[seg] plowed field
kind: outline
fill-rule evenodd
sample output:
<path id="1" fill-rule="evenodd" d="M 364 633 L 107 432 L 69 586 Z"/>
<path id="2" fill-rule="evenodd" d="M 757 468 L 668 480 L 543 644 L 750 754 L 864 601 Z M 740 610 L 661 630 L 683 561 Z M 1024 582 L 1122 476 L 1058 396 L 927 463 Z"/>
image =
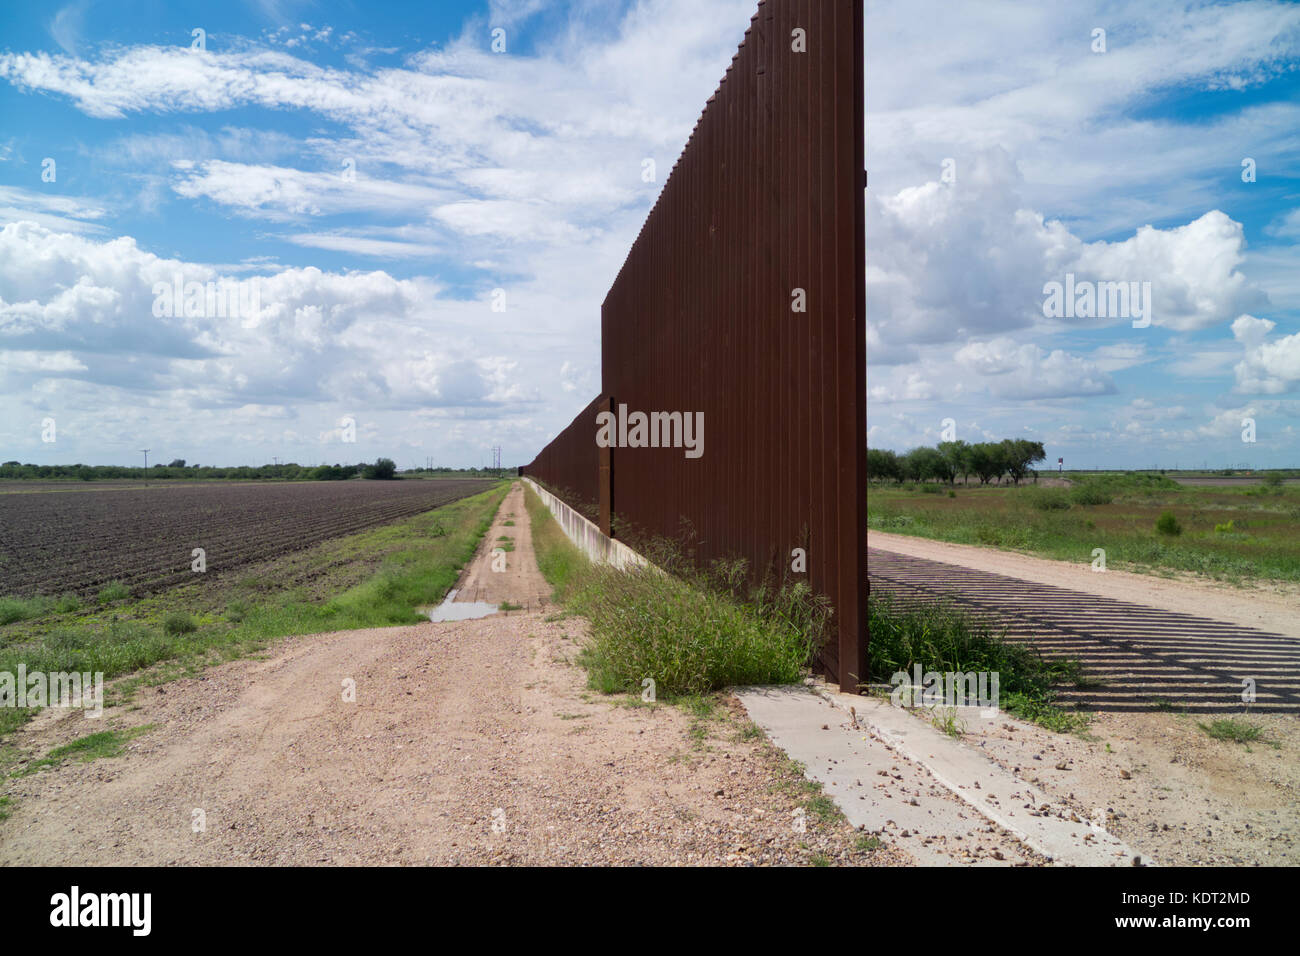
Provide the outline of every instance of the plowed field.
<path id="1" fill-rule="evenodd" d="M 158 591 L 193 578 L 194 549 L 203 548 L 207 574 L 222 574 L 247 564 L 426 511 L 488 489 L 494 482 L 484 479 L 419 480 L 217 484 L 203 483 L 79 489 L 76 494 L 43 489 L 30 493 L 0 493 L 0 595 L 72 594 L 91 596 L 110 581 L 121 581 L 136 595 Z M 26 491 L 25 482 L 7 483 L 0 491 Z"/>

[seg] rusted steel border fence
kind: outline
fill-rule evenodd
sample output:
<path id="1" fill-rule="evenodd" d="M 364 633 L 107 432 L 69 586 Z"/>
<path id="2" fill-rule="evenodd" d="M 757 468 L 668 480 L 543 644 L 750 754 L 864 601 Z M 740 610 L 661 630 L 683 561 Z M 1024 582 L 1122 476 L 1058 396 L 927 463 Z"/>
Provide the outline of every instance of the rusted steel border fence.
<path id="1" fill-rule="evenodd" d="M 602 531 L 609 533 L 608 523 L 598 522 L 600 499 L 599 470 L 601 452 L 596 443 L 596 417 L 603 404 L 598 397 L 586 406 L 563 431 L 558 434 L 537 456 L 530 465 L 520 469 L 521 475 L 527 475 L 543 482 L 551 492 L 561 498 L 586 518 L 602 525 Z"/>
<path id="2" fill-rule="evenodd" d="M 865 442 L 865 251 L 863 210 L 863 10 L 860 0 L 767 0 L 761 3 L 722 83 L 709 101 L 602 306 L 602 394 L 523 471 L 558 490 L 570 485 L 612 510 L 613 527 L 620 536 L 689 536 L 698 561 L 744 557 L 755 579 L 805 579 L 836 607 L 836 637 L 821 656 L 820 668 L 848 691 L 865 679 L 866 619 Z M 636 412 L 703 415 L 696 447 L 637 447 Z M 600 470 L 595 410 L 605 407 L 629 427 Z"/>

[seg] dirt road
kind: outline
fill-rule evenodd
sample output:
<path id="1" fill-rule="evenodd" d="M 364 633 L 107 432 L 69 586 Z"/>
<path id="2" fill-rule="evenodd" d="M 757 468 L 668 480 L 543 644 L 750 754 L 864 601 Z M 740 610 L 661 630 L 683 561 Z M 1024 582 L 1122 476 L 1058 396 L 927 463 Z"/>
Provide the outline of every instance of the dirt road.
<path id="1" fill-rule="evenodd" d="M 326 634 L 281 641 L 262 660 L 242 660 L 209 669 L 202 676 L 140 689 L 133 705 L 111 709 L 99 720 L 46 710 L 13 741 L 30 759 L 93 731 L 149 727 L 118 757 L 39 770 L 5 783 L 12 816 L 0 823 L 0 864 L 72 864 L 801 864 L 830 861 L 893 865 L 909 859 L 897 848 L 857 849 L 852 829 L 808 814 L 805 833 L 792 826 L 792 813 L 808 793 L 798 790 L 799 777 L 761 736 L 745 735 L 742 717 L 724 707 L 712 718 L 693 718 L 680 709 L 601 697 L 585 690 L 585 672 L 573 663 L 582 621 L 529 612 L 473 620 Z M 527 520 L 521 499 L 511 495 L 501 512 L 516 514 L 517 561 Z M 482 550 L 469 578 L 492 556 Z M 498 595 L 522 604 L 530 593 Z"/>

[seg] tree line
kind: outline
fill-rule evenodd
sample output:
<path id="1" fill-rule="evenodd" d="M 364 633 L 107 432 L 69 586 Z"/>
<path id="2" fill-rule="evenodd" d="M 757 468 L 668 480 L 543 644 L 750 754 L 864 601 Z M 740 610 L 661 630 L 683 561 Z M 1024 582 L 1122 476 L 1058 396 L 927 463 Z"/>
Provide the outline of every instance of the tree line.
<path id="1" fill-rule="evenodd" d="M 899 482 L 935 480 L 952 484 L 959 475 L 967 484 L 973 474 L 982 485 L 1008 478 L 1015 484 L 1032 474 L 1036 480 L 1037 474 L 1032 465 L 1045 460 L 1046 454 L 1042 443 L 1023 439 L 1005 439 L 999 442 L 968 443 L 964 441 L 946 441 L 932 447 L 922 446 L 901 454 L 888 450 L 869 448 L 867 454 L 868 480 Z"/>

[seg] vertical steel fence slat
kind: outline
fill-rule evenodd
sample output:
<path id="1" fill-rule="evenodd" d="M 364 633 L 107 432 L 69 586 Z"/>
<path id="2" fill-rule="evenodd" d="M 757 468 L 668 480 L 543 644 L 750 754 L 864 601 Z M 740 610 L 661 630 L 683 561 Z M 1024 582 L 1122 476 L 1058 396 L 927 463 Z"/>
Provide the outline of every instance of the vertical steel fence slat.
<path id="1" fill-rule="evenodd" d="M 704 413 L 704 456 L 688 460 L 682 448 L 616 448 L 612 452 L 614 530 L 635 545 L 662 536 L 694 549 L 697 563 L 742 558 L 755 584 L 766 577 L 789 581 L 793 548 L 807 549 L 807 582 L 834 603 L 836 632 L 819 657 L 818 668 L 850 691 L 865 677 L 865 244 L 863 234 L 863 12 L 860 0 L 762 0 L 715 95 L 710 97 L 602 306 L 602 393 L 523 470 L 582 505 L 600 500 L 594 417 L 603 398 L 614 411 Z M 806 312 L 791 311 L 793 289 L 805 290 Z M 805 30 L 806 53 L 791 49 L 794 29 Z M 681 537 L 684 527 L 695 531 L 689 544 Z"/>

